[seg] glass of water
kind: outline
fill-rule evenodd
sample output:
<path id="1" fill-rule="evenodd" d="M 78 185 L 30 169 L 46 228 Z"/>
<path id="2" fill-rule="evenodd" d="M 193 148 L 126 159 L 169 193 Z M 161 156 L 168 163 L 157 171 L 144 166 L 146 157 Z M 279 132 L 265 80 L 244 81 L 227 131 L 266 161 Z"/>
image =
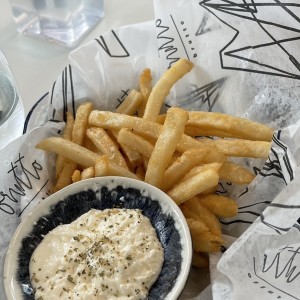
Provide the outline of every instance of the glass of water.
<path id="1" fill-rule="evenodd" d="M 24 111 L 23 106 L 18 93 L 13 77 L 6 59 L 1 50 L 0 51 L 0 150 L 16 138 L 20 136 L 22 133 L 24 122 Z"/>
<path id="2" fill-rule="evenodd" d="M 13 16 L 17 26 L 17 30 L 22 34 L 38 37 L 50 41 L 54 41 L 69 47 L 75 46 L 85 34 L 93 28 L 104 16 L 103 0 L 10 0 Z"/>

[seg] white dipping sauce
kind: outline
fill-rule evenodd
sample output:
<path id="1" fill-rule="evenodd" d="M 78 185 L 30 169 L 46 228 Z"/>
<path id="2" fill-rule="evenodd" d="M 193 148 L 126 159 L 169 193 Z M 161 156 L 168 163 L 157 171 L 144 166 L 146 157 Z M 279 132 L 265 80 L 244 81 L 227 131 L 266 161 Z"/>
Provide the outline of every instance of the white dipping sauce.
<path id="1" fill-rule="evenodd" d="M 61 225 L 49 232 L 33 253 L 30 262 L 30 276 L 32 285 L 35 290 L 35 298 L 40 300 L 53 299 L 142 299 L 147 297 L 148 291 L 159 275 L 162 267 L 164 256 L 163 249 L 157 237 L 155 230 L 148 219 L 137 209 L 109 209 L 102 211 L 93 209 L 81 216 L 71 224 Z"/>

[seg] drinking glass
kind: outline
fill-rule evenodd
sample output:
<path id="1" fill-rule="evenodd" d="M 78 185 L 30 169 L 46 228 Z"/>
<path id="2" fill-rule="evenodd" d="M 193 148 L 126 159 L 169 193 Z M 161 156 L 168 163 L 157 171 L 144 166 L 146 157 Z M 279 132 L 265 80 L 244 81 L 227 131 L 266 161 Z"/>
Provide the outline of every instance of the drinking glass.
<path id="1" fill-rule="evenodd" d="M 0 150 L 4 147 L 9 143 L 22 134 L 23 127 L 24 121 L 24 111 L 23 106 L 18 93 L 14 79 L 6 59 L 1 50 L 0 51 Z"/>
<path id="2" fill-rule="evenodd" d="M 68 47 L 72 47 L 76 45 L 86 33 L 92 29 L 102 18 L 104 14 L 103 0 L 10 0 L 13 16 L 17 26 L 17 30 L 23 34 L 37 37 L 62 44 Z"/>

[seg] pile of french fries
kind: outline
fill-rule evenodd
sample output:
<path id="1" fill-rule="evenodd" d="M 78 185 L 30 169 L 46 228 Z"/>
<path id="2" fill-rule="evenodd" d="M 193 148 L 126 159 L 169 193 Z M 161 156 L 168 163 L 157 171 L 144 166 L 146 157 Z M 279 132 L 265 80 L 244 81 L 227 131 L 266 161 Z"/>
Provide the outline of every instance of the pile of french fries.
<path id="1" fill-rule="evenodd" d="M 185 59 L 181 59 L 166 71 L 152 88 L 151 70 L 145 69 L 139 77 L 139 91 L 132 90 L 128 96 L 114 112 L 94 110 L 93 103 L 87 102 L 80 105 L 77 110 L 75 119 L 68 112 L 66 125 L 62 137 L 52 137 L 42 140 L 36 147 L 40 149 L 57 153 L 56 170 L 56 183 L 52 192 L 57 191 L 74 182 L 98 176 L 122 176 L 144 181 L 157 187 L 167 193 L 178 205 L 186 218 L 192 237 L 194 253 L 193 260 L 194 266 L 202 267 L 208 264 L 207 253 L 219 251 L 222 243 L 220 218 L 227 218 L 236 215 L 238 208 L 235 200 L 215 194 L 219 181 L 225 181 L 240 185 L 249 184 L 256 176 L 243 167 L 230 162 L 230 157 L 268 158 L 273 130 L 262 124 L 224 114 L 198 111 L 189 111 L 176 107 L 169 108 L 165 114 L 160 114 L 161 108 L 173 85 L 193 68 L 193 64 Z M 206 136 L 218 137 L 212 139 Z"/>

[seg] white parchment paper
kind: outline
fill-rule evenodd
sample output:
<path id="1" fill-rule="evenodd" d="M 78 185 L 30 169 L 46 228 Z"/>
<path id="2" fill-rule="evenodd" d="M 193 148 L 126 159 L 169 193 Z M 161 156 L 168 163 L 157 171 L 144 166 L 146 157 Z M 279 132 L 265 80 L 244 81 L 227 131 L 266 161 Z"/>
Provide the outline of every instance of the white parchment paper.
<path id="1" fill-rule="evenodd" d="M 0 277 L 3 278 L 3 262 L 10 239 L 17 226 L 30 210 L 47 196 L 53 181 L 54 155 L 35 149 L 37 142 L 46 137 L 60 134 L 64 124 L 64 112 L 71 111 L 74 115 L 79 104 L 87 100 L 93 101 L 96 109 L 113 110 L 138 83 L 138 76 L 145 67 L 152 68 L 153 82 L 180 57 L 185 57 L 195 63 L 195 68 L 174 87 L 166 101 L 166 106 L 177 105 L 190 110 L 218 111 L 245 117 L 268 124 L 276 129 L 269 158 L 265 161 L 246 159 L 240 160 L 258 175 L 249 186 L 234 187 L 226 181 L 219 186 L 218 192 L 235 198 L 239 205 L 239 212 L 236 217 L 222 221 L 223 231 L 226 236 L 224 248 L 225 252 L 212 255 L 210 261 L 210 272 L 192 269 L 190 278 L 180 299 L 240 299 L 240 294 L 246 299 L 298 299 L 296 262 L 297 255 L 290 261 L 298 246 L 298 231 L 297 222 L 299 214 L 297 200 L 299 174 L 298 170 L 300 137 L 299 120 L 300 112 L 299 95 L 300 63 L 300 24 L 297 15 L 300 10 L 300 3 L 291 5 L 286 1 L 271 0 L 267 3 L 257 0 L 210 1 L 154 0 L 155 20 L 146 23 L 113 29 L 71 53 L 65 68 L 49 90 L 36 104 L 27 117 L 24 128 L 26 134 L 9 145 L 1 151 L 0 170 Z M 279 273 L 273 272 L 277 262 L 271 263 L 280 251 Z M 5 299 L 2 279 L 0 285 L 0 298 Z M 211 276 L 212 287 L 207 287 L 210 281 Z M 288 204 L 289 208 L 281 207 Z"/>

